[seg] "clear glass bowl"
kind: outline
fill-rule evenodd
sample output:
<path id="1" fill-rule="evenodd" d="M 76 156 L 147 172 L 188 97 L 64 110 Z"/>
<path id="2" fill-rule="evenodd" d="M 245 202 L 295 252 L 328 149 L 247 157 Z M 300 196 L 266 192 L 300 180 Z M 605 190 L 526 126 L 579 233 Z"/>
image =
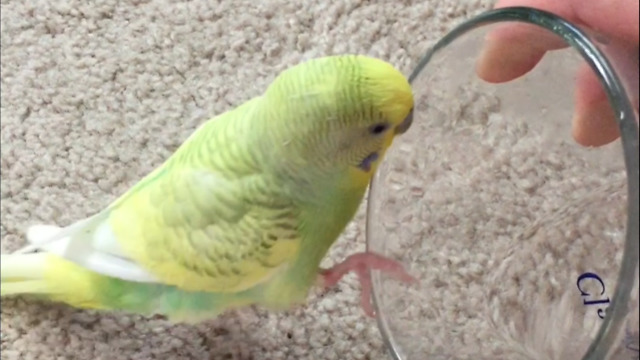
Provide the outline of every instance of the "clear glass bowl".
<path id="1" fill-rule="evenodd" d="M 599 38 L 549 13 L 527 8 L 507 8 L 487 12 L 457 27 L 429 50 L 410 78 L 414 88 L 416 102 L 413 127 L 395 141 L 374 179 L 368 196 L 367 249 L 400 260 L 421 282 L 416 286 L 405 285 L 374 271 L 374 298 L 380 328 L 395 360 L 491 359 L 638 359 L 638 120 L 630 98 L 637 102 L 637 84 L 623 64 L 631 57 L 621 59 L 609 39 Z M 570 47 L 547 53 L 538 66 L 521 78 L 497 85 L 480 80 L 476 73 L 476 63 L 488 33 L 502 26 L 547 33 L 549 40 L 566 44 Z M 596 149 L 577 145 L 572 136 L 576 71 L 586 61 L 603 85 L 618 121 L 622 138 Z"/>

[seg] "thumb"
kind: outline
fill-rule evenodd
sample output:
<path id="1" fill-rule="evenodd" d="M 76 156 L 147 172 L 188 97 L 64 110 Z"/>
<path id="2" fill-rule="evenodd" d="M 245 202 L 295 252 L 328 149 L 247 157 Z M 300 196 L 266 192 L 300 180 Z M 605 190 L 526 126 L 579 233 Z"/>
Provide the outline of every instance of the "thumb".
<path id="1" fill-rule="evenodd" d="M 586 64 L 582 64 L 578 70 L 576 81 L 575 104 L 574 116 L 572 122 L 572 134 L 575 141 L 581 145 L 586 146 L 595 147 L 605 145 L 615 140 L 619 137 L 619 131 L 613 110 L 603 89 L 598 79 L 590 67 Z"/>

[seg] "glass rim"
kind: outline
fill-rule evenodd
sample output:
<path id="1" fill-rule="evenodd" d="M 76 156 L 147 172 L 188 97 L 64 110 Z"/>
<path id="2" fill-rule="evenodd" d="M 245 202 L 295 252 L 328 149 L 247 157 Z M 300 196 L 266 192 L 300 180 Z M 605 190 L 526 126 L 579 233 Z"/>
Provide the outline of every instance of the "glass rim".
<path id="1" fill-rule="evenodd" d="M 427 51 L 409 76 L 409 82 L 413 83 L 435 54 L 463 35 L 474 29 L 502 22 L 518 22 L 532 24 L 547 30 L 562 38 L 567 44 L 578 52 L 591 68 L 599 80 L 617 117 L 627 178 L 627 211 L 626 230 L 623 254 L 612 299 L 604 320 L 582 359 L 587 360 L 602 360 L 612 349 L 627 314 L 627 305 L 630 301 L 639 260 L 639 216 L 640 212 L 639 181 L 640 156 L 637 124 L 633 107 L 621 81 L 609 60 L 594 43 L 585 31 L 561 17 L 549 12 L 529 7 L 505 7 L 484 12 L 456 26 Z M 372 292 L 373 305 L 377 315 L 377 323 L 385 344 L 395 360 L 402 360 L 385 315 L 380 312 L 380 292 L 371 273 L 371 279 L 373 283 Z M 370 190 L 367 207 L 366 234 L 366 249 L 370 252 L 371 196 Z M 375 177 L 371 181 L 370 189 L 374 187 Z"/>

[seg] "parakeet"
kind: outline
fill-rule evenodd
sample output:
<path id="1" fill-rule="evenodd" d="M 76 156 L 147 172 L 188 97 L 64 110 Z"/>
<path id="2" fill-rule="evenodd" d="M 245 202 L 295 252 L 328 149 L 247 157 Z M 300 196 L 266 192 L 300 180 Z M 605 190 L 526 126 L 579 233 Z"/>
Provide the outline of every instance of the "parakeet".
<path id="1" fill-rule="evenodd" d="M 350 270 L 357 273 L 363 286 L 362 305 L 371 315 L 369 270 L 373 268 L 388 272 L 404 281 L 414 280 L 399 263 L 372 253 L 355 254 L 332 269 L 320 269 L 320 262 L 355 214 L 375 171 L 395 136 L 410 128 L 413 116 L 413 93 L 407 79 L 389 63 L 372 57 L 357 55 L 341 55 L 312 59 L 287 69 L 277 76 L 262 94 L 204 123 L 162 164 L 100 212 L 65 227 L 34 225 L 25 232 L 30 245 L 1 259 L 1 296 L 27 294 L 81 308 L 126 311 L 145 315 L 162 314 L 175 321 L 198 321 L 213 317 L 228 309 L 253 304 L 272 309 L 284 309 L 303 302 L 319 277 L 329 287 Z"/>

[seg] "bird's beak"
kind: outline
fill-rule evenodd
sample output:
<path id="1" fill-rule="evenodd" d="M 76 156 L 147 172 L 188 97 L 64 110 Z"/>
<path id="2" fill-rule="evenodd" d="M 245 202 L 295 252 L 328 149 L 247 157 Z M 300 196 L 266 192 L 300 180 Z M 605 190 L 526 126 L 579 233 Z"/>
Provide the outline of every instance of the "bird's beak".
<path id="1" fill-rule="evenodd" d="M 403 121 L 402 123 L 398 125 L 395 129 L 395 134 L 397 135 L 405 133 L 410 127 L 413 121 L 413 108 L 408 115 Z"/>

